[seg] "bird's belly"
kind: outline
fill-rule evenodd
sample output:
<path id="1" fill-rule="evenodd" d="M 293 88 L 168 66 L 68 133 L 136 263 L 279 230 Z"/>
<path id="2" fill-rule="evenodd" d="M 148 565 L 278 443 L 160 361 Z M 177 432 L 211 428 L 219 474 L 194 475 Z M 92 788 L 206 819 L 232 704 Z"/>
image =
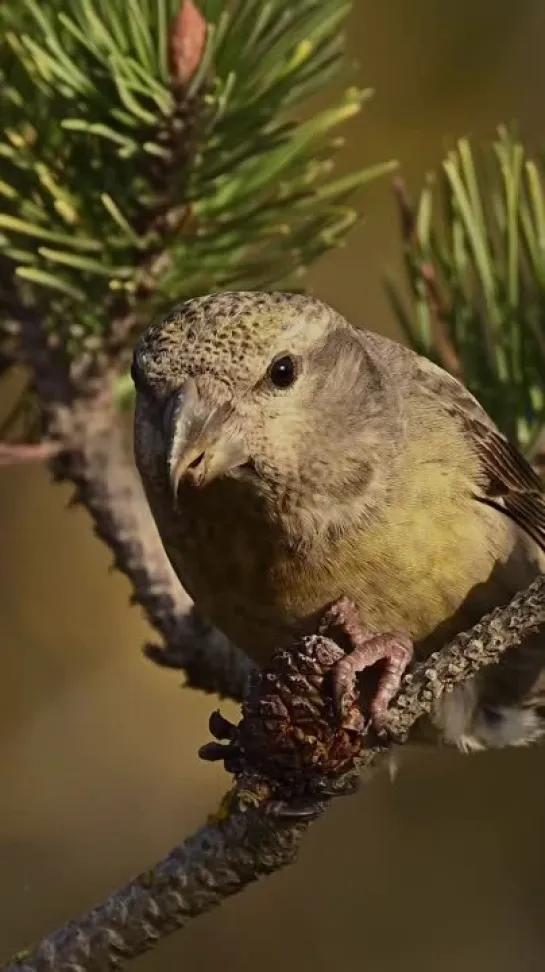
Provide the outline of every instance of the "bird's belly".
<path id="1" fill-rule="evenodd" d="M 453 516 L 449 509 L 422 511 L 421 521 L 414 515 L 404 530 L 399 523 L 367 537 L 367 542 L 348 543 L 334 570 L 340 594 L 346 593 L 358 605 L 363 625 L 378 633 L 390 630 L 403 630 L 413 638 L 417 652 L 421 657 L 440 647 L 459 632 L 469 628 L 494 607 L 507 603 L 516 592 L 528 585 L 543 568 L 543 560 L 536 546 L 506 517 L 473 501 L 467 507 L 466 516 Z M 446 519 L 438 529 L 438 519 L 442 514 Z"/>
<path id="2" fill-rule="evenodd" d="M 352 535 L 339 544 L 305 554 L 287 554 L 255 532 L 234 528 L 201 535 L 198 542 L 185 543 L 180 536 L 169 554 L 182 583 L 202 611 L 211 618 L 226 635 L 257 661 L 265 660 L 273 649 L 311 626 L 325 606 L 345 594 L 357 604 L 363 625 L 374 631 L 404 630 L 414 639 L 421 654 L 431 651 L 474 623 L 495 606 L 507 602 L 515 592 L 530 583 L 539 570 L 526 539 L 509 520 L 494 511 L 472 505 L 468 514 L 489 519 L 485 530 L 481 520 L 473 531 L 463 519 L 453 521 L 436 535 L 429 525 L 419 534 L 413 521 L 406 537 L 397 523 L 394 529 L 380 528 L 373 534 Z M 500 552 L 510 550 L 507 560 Z"/>
<path id="3" fill-rule="evenodd" d="M 247 529 L 243 518 L 236 518 L 230 523 L 218 523 L 216 519 L 195 519 L 187 529 L 183 528 L 181 519 L 175 536 L 162 533 L 163 542 L 170 560 L 182 584 L 201 612 L 211 619 L 230 639 L 249 655 L 259 661 L 268 657 L 274 648 L 288 641 L 299 614 L 298 610 L 290 605 L 289 591 L 277 584 L 274 574 L 275 557 L 258 529 Z"/>
<path id="4" fill-rule="evenodd" d="M 276 590 L 268 581 L 266 566 L 261 563 L 253 564 L 249 560 L 242 567 L 237 557 L 232 557 L 233 551 L 227 544 L 217 557 L 208 557 L 206 551 L 201 550 L 197 556 L 184 557 L 179 548 L 173 552 L 171 559 L 182 584 L 201 612 L 211 619 L 224 633 L 233 642 L 255 660 L 262 661 L 268 657 L 274 649 L 291 640 L 297 628 L 299 612 L 290 608 L 282 590 Z"/>

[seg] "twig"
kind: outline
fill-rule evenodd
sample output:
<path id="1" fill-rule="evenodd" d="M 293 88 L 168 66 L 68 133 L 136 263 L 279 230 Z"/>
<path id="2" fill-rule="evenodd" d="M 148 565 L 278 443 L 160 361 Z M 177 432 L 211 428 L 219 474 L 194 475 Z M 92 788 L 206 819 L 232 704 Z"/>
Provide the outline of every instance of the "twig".
<path id="1" fill-rule="evenodd" d="M 421 277 L 425 285 L 427 300 L 432 319 L 433 341 L 440 360 L 444 368 L 459 380 L 463 380 L 463 368 L 461 360 L 450 337 L 446 321 L 449 314 L 449 308 L 441 291 L 434 266 L 430 261 L 421 261 L 419 267 Z"/>
<path id="2" fill-rule="evenodd" d="M 52 441 L 44 441 L 33 443 L 25 443 L 21 442 L 9 443 L 0 442 L 0 466 L 17 464 L 19 463 L 40 462 L 51 458 L 58 454 L 61 448 L 59 443 Z"/>
<path id="3" fill-rule="evenodd" d="M 398 206 L 398 210 L 400 218 L 402 238 L 406 245 L 413 247 L 418 244 L 418 240 L 416 230 L 416 220 L 414 206 L 409 196 L 405 180 L 399 176 L 395 176 L 392 181 L 392 187 Z"/>
<path id="4" fill-rule="evenodd" d="M 417 222 L 414 206 L 410 199 L 405 182 L 400 176 L 393 179 L 393 190 L 397 201 L 401 225 L 402 238 L 415 259 L 421 279 L 425 285 L 427 300 L 432 320 L 433 342 L 443 367 L 459 380 L 463 380 L 463 368 L 461 359 L 451 339 L 447 323 L 449 307 L 441 291 L 434 266 L 431 262 L 423 259 L 418 233 Z"/>
<path id="5" fill-rule="evenodd" d="M 243 890 L 248 884 L 281 868 L 295 859 L 308 823 L 286 823 L 265 813 L 263 806 L 245 811 L 233 801 L 234 808 L 224 819 L 209 823 L 152 868 L 118 891 L 88 913 L 42 941 L 34 951 L 19 954 L 3 968 L 4 972 L 99 972 L 116 968 L 153 947 L 160 938 L 185 925 L 192 918 L 218 905 L 226 898 Z M 545 624 L 545 581 L 545 576 L 534 582 L 528 590 L 516 596 L 508 606 L 494 611 L 468 632 L 459 636 L 447 647 L 416 666 L 404 678 L 401 690 L 390 708 L 390 727 L 399 739 L 405 738 L 418 718 L 431 711 L 439 696 L 483 667 L 497 662 L 505 651 L 515 647 Z M 385 746 L 369 736 L 364 742 L 367 746 L 359 762 L 359 769 L 370 766 L 385 750 Z"/>
<path id="6" fill-rule="evenodd" d="M 132 583 L 131 601 L 143 607 L 147 618 L 164 639 L 162 648 L 148 648 L 148 654 L 161 662 L 184 670 L 189 685 L 238 700 L 242 698 L 247 677 L 254 666 L 216 629 L 197 613 L 176 577 L 165 554 L 133 465 L 129 460 L 120 422 L 102 403 L 96 402 L 94 411 L 91 404 L 56 409 L 51 420 L 56 435 L 69 446 L 50 463 L 56 479 L 70 482 L 76 487 L 72 503 L 84 505 L 93 519 L 95 532 L 113 551 L 115 567 L 125 574 Z"/>
<path id="7" fill-rule="evenodd" d="M 95 533 L 113 550 L 115 566 L 133 583 L 132 602 L 143 607 L 148 620 L 164 639 L 164 646 L 147 648 L 147 655 L 167 665 L 184 670 L 190 686 L 239 700 L 243 697 L 246 680 L 253 666 L 216 628 L 195 610 L 170 566 L 152 518 L 133 464 L 129 461 L 120 418 L 114 407 L 115 396 L 113 390 L 117 373 L 102 362 L 78 375 L 71 371 L 61 349 L 49 345 L 37 318 L 31 315 L 21 315 L 23 360 L 30 369 L 43 413 L 43 421 L 49 438 L 60 444 L 59 453 L 51 458 L 49 465 L 56 480 L 70 482 L 76 488 L 72 503 L 84 505 L 92 517 Z"/>
<path id="8" fill-rule="evenodd" d="M 153 948 L 159 939 L 185 925 L 192 918 L 213 908 L 226 898 L 241 891 L 249 884 L 293 862 L 307 824 L 281 826 L 257 811 L 231 815 L 225 822 L 206 825 L 148 872 L 140 875 L 91 911 L 47 938 L 30 954 L 19 953 L 5 968 L 4 972 L 77 972 L 119 969 L 129 960 Z"/>

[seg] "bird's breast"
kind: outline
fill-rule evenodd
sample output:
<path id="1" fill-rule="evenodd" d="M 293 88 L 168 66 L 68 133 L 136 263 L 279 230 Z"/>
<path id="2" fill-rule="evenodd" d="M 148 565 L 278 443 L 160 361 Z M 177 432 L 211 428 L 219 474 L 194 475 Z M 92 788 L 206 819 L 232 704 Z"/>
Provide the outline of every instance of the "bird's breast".
<path id="1" fill-rule="evenodd" d="M 252 498 L 224 483 L 214 483 L 198 494 L 182 496 L 176 516 L 164 515 L 164 505 L 153 511 L 168 556 L 183 585 L 200 610 L 214 621 L 226 635 L 250 655 L 259 658 L 266 657 L 274 647 L 288 640 L 299 613 L 290 599 L 291 579 L 276 570 L 282 556 L 281 531 L 270 529 L 262 510 L 256 508 Z"/>
<path id="2" fill-rule="evenodd" d="M 184 587 L 202 611 L 248 654 L 262 662 L 272 650 L 312 623 L 327 604 L 345 594 L 356 602 L 364 625 L 374 631 L 404 630 L 428 651 L 477 621 L 489 609 L 506 601 L 533 578 L 537 572 L 524 537 L 505 516 L 477 502 L 466 489 L 438 490 L 432 482 L 416 502 L 392 504 L 372 525 L 365 521 L 327 542 L 302 544 L 296 550 L 288 543 L 280 524 L 271 524 L 259 509 L 239 502 L 239 497 L 210 487 L 181 505 L 177 518 L 169 517 L 161 529 L 160 515 L 156 517 L 168 555 Z"/>

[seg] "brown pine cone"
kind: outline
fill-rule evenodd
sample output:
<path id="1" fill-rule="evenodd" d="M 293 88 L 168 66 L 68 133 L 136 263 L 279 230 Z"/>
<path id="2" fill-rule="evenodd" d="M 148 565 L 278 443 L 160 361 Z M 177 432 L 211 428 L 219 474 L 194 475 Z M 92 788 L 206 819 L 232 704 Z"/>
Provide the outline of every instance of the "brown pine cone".
<path id="1" fill-rule="evenodd" d="M 219 739 L 229 739 L 228 746 L 211 743 L 201 748 L 200 755 L 206 759 L 223 759 L 227 770 L 233 773 L 239 783 L 250 778 L 265 780 L 279 799 L 318 795 L 329 787 L 329 783 L 349 771 L 362 748 L 363 717 L 357 706 L 357 691 L 352 694 L 351 728 L 341 726 L 333 704 L 330 681 L 330 669 L 345 653 L 330 637 L 318 634 L 306 637 L 292 647 L 276 652 L 265 670 L 253 676 L 242 710 L 242 719 L 235 728 L 217 712 L 211 716 L 210 731 Z"/>

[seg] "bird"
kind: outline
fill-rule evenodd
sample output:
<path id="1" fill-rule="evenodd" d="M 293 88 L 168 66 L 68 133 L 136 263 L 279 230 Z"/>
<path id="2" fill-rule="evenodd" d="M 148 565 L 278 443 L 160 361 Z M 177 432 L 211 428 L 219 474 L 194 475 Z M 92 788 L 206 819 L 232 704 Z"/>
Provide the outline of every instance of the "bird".
<path id="1" fill-rule="evenodd" d="M 412 349 L 349 320 L 317 297 L 300 293 L 238 291 L 214 293 L 185 300 L 146 327 L 135 347 L 131 372 L 135 388 L 134 458 L 162 544 L 179 580 L 199 610 L 262 667 L 274 651 L 312 630 L 329 605 L 350 603 L 354 609 L 350 624 L 354 651 L 341 661 L 336 685 L 339 705 L 348 682 L 369 665 L 382 672 L 369 711 L 379 724 L 411 658 L 424 659 L 497 606 L 505 604 L 543 572 L 545 565 L 545 494 L 538 474 L 458 379 Z M 545 727 L 545 640 L 537 633 L 494 665 L 439 699 L 421 734 L 465 751 L 526 745 L 539 739 Z"/>

